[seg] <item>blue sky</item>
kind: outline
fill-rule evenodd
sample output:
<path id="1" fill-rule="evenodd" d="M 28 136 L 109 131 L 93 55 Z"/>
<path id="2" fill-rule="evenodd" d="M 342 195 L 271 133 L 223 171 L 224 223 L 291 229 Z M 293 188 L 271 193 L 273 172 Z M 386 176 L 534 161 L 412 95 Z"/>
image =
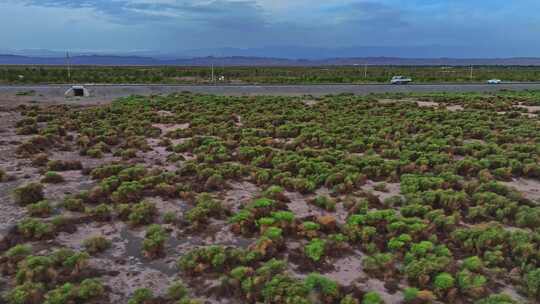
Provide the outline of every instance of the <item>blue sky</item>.
<path id="1" fill-rule="evenodd" d="M 0 0 L 0 26 L 2 30 L 0 49 L 24 49 L 83 50 L 113 52 L 123 52 L 139 50 L 158 51 L 165 53 L 180 53 L 186 50 L 232 47 L 237 48 L 259 48 L 287 46 L 321 48 L 341 48 L 355 46 L 445 48 L 459 50 L 459 56 L 477 57 L 487 53 L 493 56 L 540 56 L 540 1 L 536 0 L 446 0 L 380 0 L 207 0 Z"/>

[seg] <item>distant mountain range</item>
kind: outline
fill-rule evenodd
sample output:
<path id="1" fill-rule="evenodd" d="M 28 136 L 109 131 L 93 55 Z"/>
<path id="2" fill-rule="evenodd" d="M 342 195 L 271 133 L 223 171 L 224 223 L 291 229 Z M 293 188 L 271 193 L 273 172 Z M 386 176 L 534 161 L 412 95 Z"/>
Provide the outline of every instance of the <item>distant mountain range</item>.
<path id="1" fill-rule="evenodd" d="M 203 48 L 172 51 L 166 50 L 69 50 L 70 54 L 74 56 L 96 55 L 107 56 L 149 57 L 163 60 L 167 60 L 206 57 L 246 57 L 271 58 L 321 60 L 329 58 L 349 58 L 382 57 L 415 59 L 413 58 L 426 58 L 430 59 L 439 58 L 484 58 L 539 57 L 540 55 L 529 50 L 516 49 L 511 45 L 502 45 L 496 48 L 477 46 L 454 46 L 432 45 L 406 46 L 338 46 L 328 47 L 285 45 L 274 45 L 242 48 L 236 47 Z M 0 54 L 8 54 L 31 57 L 61 58 L 66 56 L 66 50 L 34 49 L 0 49 Z"/>
<path id="2" fill-rule="evenodd" d="M 160 58 L 141 56 L 117 55 L 79 55 L 70 57 L 70 64 L 75 65 L 131 66 L 209 66 L 213 64 L 217 66 L 343 66 L 366 65 L 395 65 L 424 66 L 428 65 L 447 66 L 495 65 L 540 66 L 540 58 L 488 58 L 484 59 L 448 58 L 410 58 L 388 57 L 360 57 L 317 59 L 292 59 L 243 56 L 211 57 L 213 56 L 173 59 L 164 57 Z M 66 65 L 67 61 L 65 57 L 31 56 L 25 56 L 8 54 L 0 55 L 0 65 Z"/>

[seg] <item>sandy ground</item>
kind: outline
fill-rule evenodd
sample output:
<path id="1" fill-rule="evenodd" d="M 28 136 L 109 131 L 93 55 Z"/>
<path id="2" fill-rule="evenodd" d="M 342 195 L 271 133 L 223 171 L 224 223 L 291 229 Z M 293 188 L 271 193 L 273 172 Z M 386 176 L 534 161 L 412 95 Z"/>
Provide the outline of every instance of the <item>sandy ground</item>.
<path id="1" fill-rule="evenodd" d="M 8 182 L 0 183 L 0 216 L 0 237 L 8 228 L 12 226 L 26 214 L 25 209 L 16 205 L 11 193 L 14 189 L 22 184 L 34 181 L 38 178 L 37 170 L 29 166 L 29 160 L 18 159 L 14 154 L 18 144 L 31 136 L 16 135 L 13 126 L 21 117 L 19 113 L 11 111 L 0 112 L 0 168 L 6 171 L 7 175 L 12 176 L 14 180 Z"/>
<path id="2" fill-rule="evenodd" d="M 516 189 L 524 195 L 527 199 L 538 202 L 540 205 L 540 181 L 535 180 L 531 179 L 520 178 L 518 179 L 514 179 L 510 182 L 501 182 L 508 186 L 512 187 Z"/>

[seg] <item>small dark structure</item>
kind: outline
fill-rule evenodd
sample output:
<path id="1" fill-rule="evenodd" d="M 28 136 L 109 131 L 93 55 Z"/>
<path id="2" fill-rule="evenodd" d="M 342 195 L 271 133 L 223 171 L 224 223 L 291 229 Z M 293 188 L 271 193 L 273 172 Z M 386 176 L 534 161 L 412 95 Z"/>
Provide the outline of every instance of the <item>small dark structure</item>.
<path id="1" fill-rule="evenodd" d="M 90 96 L 90 92 L 83 86 L 73 86 L 65 92 L 65 96 L 68 97 L 88 97 Z"/>

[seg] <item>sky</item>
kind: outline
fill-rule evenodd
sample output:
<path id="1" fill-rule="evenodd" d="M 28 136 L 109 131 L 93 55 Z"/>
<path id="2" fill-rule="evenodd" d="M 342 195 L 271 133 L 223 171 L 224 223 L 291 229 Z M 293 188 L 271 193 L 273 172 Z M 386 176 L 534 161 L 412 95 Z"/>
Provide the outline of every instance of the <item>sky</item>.
<path id="1" fill-rule="evenodd" d="M 402 48 L 432 50 L 434 54 L 453 54 L 457 57 L 540 57 L 540 1 L 536 0 L 406 0 L 150 0 L 0 0 L 0 26 L 1 30 L 0 50 L 37 49 L 89 51 L 114 53 L 143 51 L 178 54 L 191 50 L 217 50 L 225 48 L 246 49 L 259 49 L 294 48 L 298 50 L 376 47 L 380 50 Z"/>

